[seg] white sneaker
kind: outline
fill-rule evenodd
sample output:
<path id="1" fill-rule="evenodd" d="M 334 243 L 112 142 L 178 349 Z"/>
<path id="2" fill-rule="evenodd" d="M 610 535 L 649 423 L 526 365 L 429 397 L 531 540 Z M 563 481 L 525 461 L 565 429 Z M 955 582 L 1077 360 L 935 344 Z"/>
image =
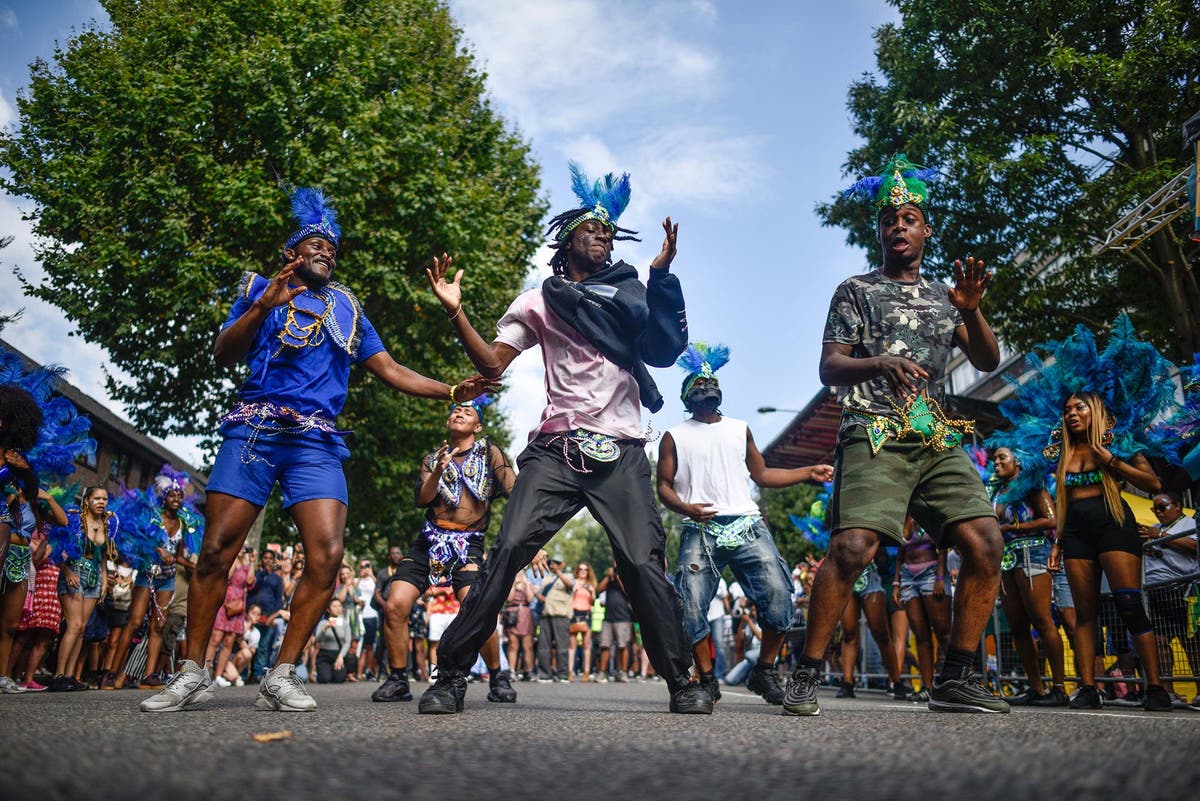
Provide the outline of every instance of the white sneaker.
<path id="1" fill-rule="evenodd" d="M 222 676 L 218 676 L 214 681 L 214 684 L 219 687 L 224 688 L 231 686 L 231 682 L 230 682 Z"/>
<path id="2" fill-rule="evenodd" d="M 22 687 L 10 677 L 6 676 L 0 676 L 0 693 L 9 694 L 20 694 L 26 692 L 26 689 Z"/>
<path id="3" fill-rule="evenodd" d="M 168 681 L 161 691 L 144 700 L 139 707 L 142 712 L 172 712 L 210 700 L 214 695 L 212 687 L 213 681 L 209 671 L 190 660 L 183 660 L 177 671 Z"/>
<path id="4" fill-rule="evenodd" d="M 240 674 L 234 683 L 234 686 L 238 687 L 242 687 L 245 683 L 242 677 L 241 678 Z"/>
<path id="5" fill-rule="evenodd" d="M 265 674 L 260 683 L 260 693 L 254 705 L 257 709 L 265 711 L 277 711 L 298 712 L 313 711 L 316 707 L 316 702 L 309 694 L 304 685 L 295 674 L 295 665 L 282 663 Z"/>

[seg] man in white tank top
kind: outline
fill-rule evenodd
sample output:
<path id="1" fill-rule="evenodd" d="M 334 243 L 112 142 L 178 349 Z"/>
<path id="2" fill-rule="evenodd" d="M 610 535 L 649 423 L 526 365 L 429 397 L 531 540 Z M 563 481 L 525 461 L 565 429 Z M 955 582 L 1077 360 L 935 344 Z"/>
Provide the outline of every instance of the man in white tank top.
<path id="1" fill-rule="evenodd" d="M 675 583 L 683 604 L 684 629 L 693 644 L 693 654 L 703 687 L 717 700 L 720 696 L 719 677 L 714 674 L 707 612 L 725 568 L 729 567 L 756 608 L 763 635 L 760 656 L 745 685 L 772 704 L 782 704 L 784 691 L 773 666 L 792 620 L 792 581 L 790 571 L 778 550 L 751 493 L 751 479 L 760 487 L 779 488 L 809 480 L 827 481 L 833 478 L 833 468 L 826 464 L 787 470 L 767 468 L 746 423 L 722 416 L 719 407 L 723 396 L 714 373 L 729 360 L 728 348 L 693 343 L 677 363 L 688 372 L 680 396 L 692 417 L 665 433 L 660 444 L 657 479 L 659 497 L 664 505 L 685 517 L 681 539 Z"/>

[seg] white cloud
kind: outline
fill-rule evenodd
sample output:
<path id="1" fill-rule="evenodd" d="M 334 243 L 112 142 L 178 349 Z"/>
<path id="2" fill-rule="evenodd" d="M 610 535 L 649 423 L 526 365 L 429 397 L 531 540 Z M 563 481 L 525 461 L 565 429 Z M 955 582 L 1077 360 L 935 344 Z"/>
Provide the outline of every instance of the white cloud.
<path id="1" fill-rule="evenodd" d="M 16 13 L 11 9 L 0 9 L 0 28 L 16 32 L 19 28 L 19 22 Z"/>
<path id="2" fill-rule="evenodd" d="M 17 121 L 17 112 L 15 106 L 7 99 L 2 88 L 0 88 L 0 128 L 3 128 Z"/>

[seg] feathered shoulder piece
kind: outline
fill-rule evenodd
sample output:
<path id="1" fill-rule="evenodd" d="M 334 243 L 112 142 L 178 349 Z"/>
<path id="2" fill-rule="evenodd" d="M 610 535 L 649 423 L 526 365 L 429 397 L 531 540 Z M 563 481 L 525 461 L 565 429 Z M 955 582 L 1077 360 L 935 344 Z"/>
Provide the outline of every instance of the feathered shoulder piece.
<path id="1" fill-rule="evenodd" d="M 1183 403 L 1164 421 L 1152 426 L 1150 436 L 1171 463 L 1184 467 L 1193 479 L 1200 479 L 1200 353 L 1195 353 L 1192 365 L 1180 367 L 1179 378 L 1183 386 Z"/>
<path id="2" fill-rule="evenodd" d="M 40 482 L 47 484 L 58 482 L 75 472 L 75 462 L 79 457 L 96 452 L 96 441 L 89 436 L 91 425 L 90 419 L 79 414 L 75 406 L 65 397 L 53 393 L 67 372 L 65 368 L 52 365 L 26 369 L 22 359 L 14 352 L 0 348 L 0 385 L 15 384 L 30 394 L 42 411 L 42 422 L 38 430 L 36 443 L 24 455 L 37 474 Z"/>
<path id="3" fill-rule="evenodd" d="M 297 230 L 287 239 L 286 248 L 292 248 L 300 242 L 312 236 L 321 236 L 337 248 L 342 234 L 337 222 L 337 213 L 321 190 L 316 188 L 301 187 L 289 190 L 292 213 L 298 225 Z"/>
<path id="4" fill-rule="evenodd" d="M 1001 412 L 1012 424 L 1012 429 L 995 434 L 986 441 L 989 448 L 1008 446 L 1022 465 L 1023 482 L 1041 481 L 1059 457 L 1055 443 L 1061 441 L 1062 406 L 1073 392 L 1092 391 L 1101 395 L 1111 416 L 1110 425 L 1111 442 L 1108 446 L 1119 458 L 1128 459 L 1139 451 L 1163 456 L 1163 449 L 1149 430 L 1156 419 L 1172 414 L 1178 405 L 1174 397 L 1174 366 L 1150 344 L 1139 340 L 1128 316 L 1123 314 L 1115 320 L 1104 349 L 1098 349 L 1094 334 L 1082 324 L 1066 339 L 1041 345 L 1042 357 L 1032 353 L 1028 359 L 1033 373 L 1024 383 L 1010 379 L 1017 389 L 1014 397 L 999 404 Z M 1016 495 L 1016 487 L 1004 496 Z"/>
<path id="5" fill-rule="evenodd" d="M 844 198 L 871 202 L 877 210 L 909 204 L 924 208 L 929 198 L 928 184 L 936 183 L 940 178 L 940 172 L 935 169 L 918 167 L 910 162 L 904 153 L 899 153 L 891 157 L 880 175 L 866 177 L 858 181 L 842 193 Z"/>

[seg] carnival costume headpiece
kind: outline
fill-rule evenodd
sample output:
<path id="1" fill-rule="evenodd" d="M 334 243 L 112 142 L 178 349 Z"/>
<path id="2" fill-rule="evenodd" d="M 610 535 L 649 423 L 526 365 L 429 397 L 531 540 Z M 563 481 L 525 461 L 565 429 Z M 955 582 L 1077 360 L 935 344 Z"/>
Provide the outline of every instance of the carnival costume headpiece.
<path id="1" fill-rule="evenodd" d="M 19 354 L 0 348 L 0 385 L 12 384 L 26 391 L 40 407 L 42 418 L 35 442 L 23 454 L 43 484 L 57 482 L 75 472 L 75 462 L 78 457 L 96 452 L 96 441 L 89 436 L 91 420 L 79 414 L 75 406 L 65 396 L 53 394 L 55 387 L 68 371 L 58 366 L 40 366 L 28 370 Z"/>
<path id="2" fill-rule="evenodd" d="M 183 494 L 183 503 L 177 512 L 182 528 L 185 549 L 191 553 L 199 553 L 204 530 L 203 517 L 195 507 L 189 489 L 189 475 L 165 463 L 149 486 L 145 490 L 125 489 L 110 500 L 109 508 L 118 515 L 120 522 L 120 533 L 117 539 L 117 547 L 121 556 L 137 569 L 144 569 L 157 561 L 156 549 L 168 546 L 168 542 L 163 525 L 163 502 L 169 492 L 177 490 Z"/>
<path id="3" fill-rule="evenodd" d="M 720 344 L 711 345 L 701 342 L 690 343 L 676 361 L 676 365 L 686 371 L 688 375 L 684 380 L 681 390 L 681 399 L 686 399 L 696 381 L 702 378 L 715 378 L 715 373 L 730 361 L 730 351 L 727 346 Z"/>
<path id="4" fill-rule="evenodd" d="M 152 487 L 155 495 L 161 502 L 172 491 L 178 491 L 186 495 L 189 482 L 188 474 L 177 470 L 169 464 L 164 464 L 154 479 Z"/>
<path id="5" fill-rule="evenodd" d="M 1165 421 L 1152 427 L 1150 433 L 1153 442 L 1159 447 L 1170 462 L 1185 468 L 1193 479 L 1200 479 L 1200 353 L 1195 353 L 1192 365 L 1180 368 L 1179 373 L 1184 392 L 1183 405 Z"/>
<path id="6" fill-rule="evenodd" d="M 924 210 L 928 202 L 929 192 L 927 184 L 936 182 L 941 175 L 937 170 L 919 167 L 911 163 L 904 153 L 899 153 L 891 157 L 880 175 L 863 178 L 844 191 L 843 198 L 870 201 L 878 211 L 888 208 L 895 208 L 907 204 L 915 205 Z"/>
<path id="7" fill-rule="evenodd" d="M 481 424 L 482 423 L 485 409 L 496 402 L 496 398 L 486 394 L 481 395 L 470 401 L 458 402 L 451 404 L 451 411 L 460 406 L 470 407 L 474 409 Z"/>
<path id="8" fill-rule="evenodd" d="M 287 240 L 285 247 L 291 249 L 304 240 L 314 236 L 322 237 L 338 249 L 341 234 L 341 230 L 337 223 L 337 213 L 321 190 L 315 188 L 301 187 L 290 191 L 291 209 L 299 227 Z"/>
<path id="9" fill-rule="evenodd" d="M 827 522 L 827 511 L 832 498 L 833 482 L 824 482 L 820 492 L 810 507 L 808 515 L 789 515 L 790 520 L 800 531 L 804 537 L 822 552 L 828 550 L 831 535 Z"/>
<path id="10" fill-rule="evenodd" d="M 1176 408 L 1172 376 L 1176 368 L 1151 345 L 1138 339 L 1129 317 L 1123 313 L 1115 320 L 1103 351 L 1098 350 L 1094 333 L 1082 324 L 1067 339 L 1043 344 L 1044 359 L 1031 352 L 1027 358 L 1035 374 L 1024 383 L 1009 379 L 1017 388 L 1016 396 L 999 404 L 1002 413 L 1013 425 L 1009 431 L 998 431 L 986 441 L 989 448 L 1008 447 L 1021 464 L 1021 474 L 996 498 L 999 503 L 1016 503 L 1042 484 L 1061 454 L 1063 405 L 1072 393 L 1091 390 L 1101 396 L 1111 416 L 1105 438 L 1107 447 L 1119 458 L 1127 460 L 1140 451 L 1162 456 L 1164 452 L 1149 429 L 1154 420 Z"/>

